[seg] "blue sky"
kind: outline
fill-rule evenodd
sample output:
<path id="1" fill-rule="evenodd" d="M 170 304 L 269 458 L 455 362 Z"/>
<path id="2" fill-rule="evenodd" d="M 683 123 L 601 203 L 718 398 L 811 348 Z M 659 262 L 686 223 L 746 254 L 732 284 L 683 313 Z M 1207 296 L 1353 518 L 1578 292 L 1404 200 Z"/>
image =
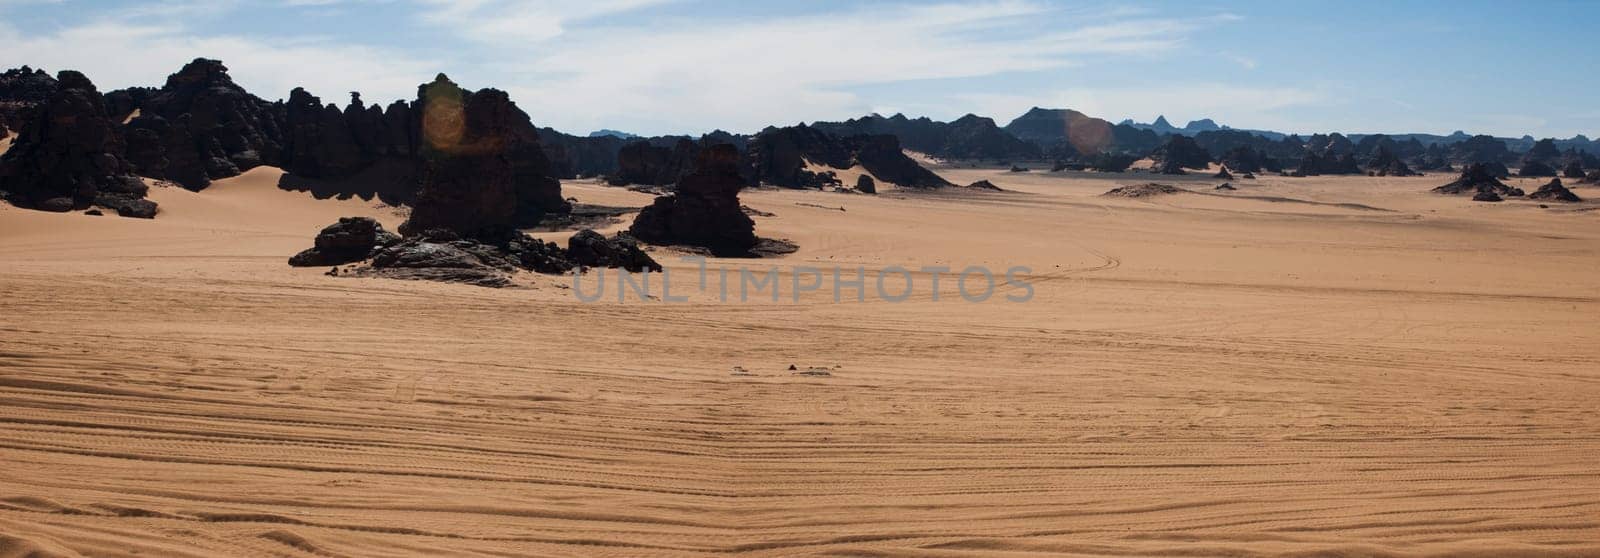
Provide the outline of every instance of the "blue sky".
<path id="1" fill-rule="evenodd" d="M 341 105 L 353 89 L 370 102 L 413 97 L 416 85 L 443 71 L 465 86 L 505 88 L 538 124 L 578 133 L 604 127 L 648 134 L 704 132 L 716 128 L 748 133 L 767 125 L 897 112 L 949 120 L 972 111 L 1005 123 L 1031 106 L 1068 107 L 1108 119 L 1149 121 L 1164 113 L 1176 126 L 1206 116 L 1231 126 L 1292 131 L 1487 133 L 1506 136 L 1600 137 L 1600 56 L 1594 56 L 1593 31 L 1600 28 L 1600 1 L 1307 2 L 1255 1 L 1101 3 L 1013 0 L 907 2 L 662 0 L 510 1 L 381 0 L 163 1 L 0 0 L 0 65 L 83 70 L 104 89 L 158 83 L 196 55 L 221 58 L 241 84 L 268 99 L 282 98 L 296 84 Z"/>

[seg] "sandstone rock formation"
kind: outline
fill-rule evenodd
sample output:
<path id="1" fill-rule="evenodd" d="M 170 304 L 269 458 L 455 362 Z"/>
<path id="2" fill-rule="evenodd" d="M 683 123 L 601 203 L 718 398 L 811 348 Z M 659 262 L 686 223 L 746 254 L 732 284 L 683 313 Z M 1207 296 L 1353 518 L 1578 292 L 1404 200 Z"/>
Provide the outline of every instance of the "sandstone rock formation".
<path id="1" fill-rule="evenodd" d="M 1117 187 L 1101 195 L 1105 197 L 1138 198 L 1185 193 L 1190 191 L 1169 185 L 1156 183 L 1145 184 Z"/>
<path id="2" fill-rule="evenodd" d="M 615 173 L 607 178 L 612 185 L 639 185 L 664 186 L 676 184 L 682 176 L 692 171 L 695 159 L 702 147 L 696 142 L 685 138 L 677 141 L 670 147 L 655 145 L 648 141 L 638 141 L 622 146 L 617 155 Z"/>
<path id="3" fill-rule="evenodd" d="M 1226 180 L 1231 180 L 1235 178 L 1229 171 L 1226 165 L 1221 167 L 1218 173 L 1214 174 L 1211 178 Z"/>
<path id="4" fill-rule="evenodd" d="M 1484 190 L 1478 192 L 1473 196 L 1472 201 L 1479 202 L 1500 202 L 1504 200 L 1501 195 L 1491 190 Z"/>
<path id="5" fill-rule="evenodd" d="M 1527 177 L 1553 177 L 1557 176 L 1557 170 L 1549 164 L 1539 160 L 1528 160 L 1521 166 L 1517 172 L 1518 176 Z"/>
<path id="6" fill-rule="evenodd" d="M 1582 164 L 1579 160 L 1573 159 L 1563 168 L 1562 176 L 1566 178 L 1579 179 L 1585 178 L 1586 174 Z"/>
<path id="7" fill-rule="evenodd" d="M 1489 165 L 1479 163 L 1466 166 L 1458 180 L 1433 189 L 1432 192 L 1451 195 L 1490 193 L 1498 197 L 1504 196 L 1519 197 L 1525 195 L 1522 190 L 1504 184 L 1494 176 Z"/>
<path id="8" fill-rule="evenodd" d="M 371 257 L 377 249 L 395 244 L 401 240 L 399 236 L 386 230 L 374 219 L 367 217 L 343 217 L 338 222 L 322 229 L 315 239 L 315 246 L 289 258 L 289 265 L 298 267 L 319 266 L 333 266 L 365 260 Z"/>
<path id="9" fill-rule="evenodd" d="M 876 182 L 871 175 L 863 174 L 858 176 L 855 186 L 855 190 L 860 193 L 873 194 L 877 194 Z"/>
<path id="10" fill-rule="evenodd" d="M 1417 175 L 1401 158 L 1383 146 L 1379 146 L 1367 166 L 1368 171 L 1378 176 L 1408 177 Z"/>
<path id="11" fill-rule="evenodd" d="M 123 148 L 105 109 L 103 98 L 89 79 L 76 71 L 62 71 L 56 76 L 57 88 L 41 105 L 29 109 L 28 116 L 12 146 L 0 159 L 0 188 L 14 205 L 50 211 L 65 211 L 97 205 L 115 210 L 122 216 L 152 218 L 157 212 L 156 203 L 144 199 L 148 187 L 131 170 L 121 155 Z"/>
<path id="12" fill-rule="evenodd" d="M 1190 137 L 1181 135 L 1173 135 L 1168 137 L 1167 141 L 1152 153 L 1151 157 L 1165 173 L 1165 169 L 1173 166 L 1194 169 L 1204 169 L 1208 167 L 1211 161 L 1211 156 Z"/>
<path id="13" fill-rule="evenodd" d="M 835 136 L 846 137 L 861 135 L 894 135 L 904 148 L 944 159 L 1038 159 L 1042 154 L 1038 145 L 1018 138 L 999 128 L 992 119 L 969 114 L 949 123 L 934 121 L 925 117 L 912 119 L 900 114 L 889 117 L 871 115 L 842 122 L 816 122 L 810 126 Z"/>
<path id="14" fill-rule="evenodd" d="M 440 73 L 432 83 L 421 85 L 416 109 L 421 118 L 418 155 L 421 159 L 420 184 L 410 219 L 399 228 L 407 236 L 431 229 L 447 229 L 469 237 L 477 236 L 477 231 L 532 225 L 547 211 L 570 212 L 570 204 L 560 197 L 559 181 L 549 175 L 548 163 L 525 113 L 516 108 L 504 92 L 490 88 L 468 93 Z"/>
<path id="15" fill-rule="evenodd" d="M 808 164 L 843 170 L 859 165 L 879 179 L 907 188 L 938 188 L 952 185 L 904 154 L 897 138 L 891 135 L 861 135 L 840 138 L 804 124 L 785 128 L 768 128 L 750 139 L 745 161 L 751 181 L 791 188 L 820 188 L 826 184 L 837 184 L 836 178 L 808 169 Z"/>
<path id="16" fill-rule="evenodd" d="M 32 110 L 45 103 L 58 89 L 59 85 L 56 79 L 43 70 L 36 70 L 26 65 L 20 68 L 8 70 L 0 75 L 0 140 L 20 131 L 23 126 L 32 119 Z"/>
<path id="17" fill-rule="evenodd" d="M 171 181 L 191 190 L 204 189 L 212 180 L 234 176 L 255 166 L 279 163 L 281 159 L 282 115 L 278 107 L 252 95 L 233 82 L 221 61 L 197 58 L 169 77 L 159 90 L 134 93 L 122 92 L 117 111 L 138 109 L 140 115 L 128 123 L 125 132 L 129 162 L 140 175 Z"/>
<path id="18" fill-rule="evenodd" d="M 753 221 L 741 210 L 737 194 L 745 183 L 739 168 L 739 153 L 732 145 L 721 144 L 704 148 L 699 154 L 693 171 L 680 179 L 675 193 L 659 197 L 639 213 L 629 230 L 633 237 L 652 244 L 697 246 L 708 249 L 716 256 L 747 256 L 757 244 Z"/>
<path id="19" fill-rule="evenodd" d="M 661 271 L 663 267 L 641 249 L 635 239 L 623 233 L 618 233 L 609 239 L 591 229 L 583 229 L 569 238 L 566 252 L 569 260 L 575 265 L 581 268 L 595 267 L 610 268 L 621 268 L 632 272 Z"/>
<path id="20" fill-rule="evenodd" d="M 1528 199 L 1557 201 L 1564 202 L 1579 202 L 1583 200 L 1565 187 L 1560 178 L 1553 178 L 1551 181 L 1541 186 L 1538 190 L 1533 193 L 1528 195 Z"/>

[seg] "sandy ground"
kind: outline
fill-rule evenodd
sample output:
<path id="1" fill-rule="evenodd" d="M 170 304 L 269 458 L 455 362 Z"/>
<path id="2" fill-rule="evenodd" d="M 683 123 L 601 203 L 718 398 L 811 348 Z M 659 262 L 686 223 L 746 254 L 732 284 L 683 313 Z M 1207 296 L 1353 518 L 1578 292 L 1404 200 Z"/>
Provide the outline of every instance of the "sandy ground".
<path id="1" fill-rule="evenodd" d="M 1011 192 L 863 195 L 765 190 L 745 194 L 763 234 L 800 242 L 801 252 L 754 266 L 1031 266 L 1032 301 L 966 303 L 947 275 L 935 300 L 929 274 L 919 274 L 910 300 L 833 303 L 830 280 L 798 301 L 726 303 L 690 288 L 688 302 L 576 302 L 568 278 L 528 277 L 520 290 L 324 276 L 321 269 L 289 269 L 283 261 L 339 215 L 403 216 L 370 200 L 322 200 L 275 189 L 276 171 L 262 168 L 199 193 L 157 188 L 163 212 L 155 221 L 0 210 L 0 556 L 787 555 L 880 556 L 1037 555 L 1600 556 L 1600 211 L 1516 201 L 1491 206 L 1424 193 L 1451 177 L 1237 180 L 1237 193 L 1109 200 L 1098 193 L 1150 177 L 967 169 L 942 171 L 956 184 L 989 179 Z M 648 195 L 574 181 L 566 193 L 590 204 L 644 205 Z M 686 278 L 699 269 L 662 250 L 656 256 Z M 1172 182 L 1207 193 L 1216 181 L 1190 176 Z"/>

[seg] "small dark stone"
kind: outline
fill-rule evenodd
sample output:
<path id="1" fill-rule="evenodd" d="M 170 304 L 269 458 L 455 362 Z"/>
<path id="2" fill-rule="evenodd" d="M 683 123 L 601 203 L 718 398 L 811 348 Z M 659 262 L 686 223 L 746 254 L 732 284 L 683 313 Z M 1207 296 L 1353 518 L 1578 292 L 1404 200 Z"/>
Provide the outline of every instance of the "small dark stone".
<path id="1" fill-rule="evenodd" d="M 98 209 L 90 209 L 85 211 L 85 215 L 96 216 L 102 216 L 104 215 L 102 211 Z"/>

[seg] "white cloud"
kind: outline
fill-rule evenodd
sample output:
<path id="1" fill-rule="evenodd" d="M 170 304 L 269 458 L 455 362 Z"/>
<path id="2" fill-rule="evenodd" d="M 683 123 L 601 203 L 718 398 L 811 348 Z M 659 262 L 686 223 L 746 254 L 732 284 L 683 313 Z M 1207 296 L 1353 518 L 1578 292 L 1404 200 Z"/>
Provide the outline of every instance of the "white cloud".
<path id="1" fill-rule="evenodd" d="M 426 22 L 450 28 L 469 40 L 508 46 L 527 45 L 563 35 L 568 24 L 669 2 L 674 0 L 418 0 L 425 9 L 421 17 Z"/>
<path id="2" fill-rule="evenodd" d="M 536 55 L 496 73 L 534 118 L 579 131 L 624 119 L 649 122 L 646 132 L 701 131 L 715 127 L 751 132 L 767 124 L 855 116 L 870 110 L 870 103 L 849 91 L 852 87 L 873 84 L 969 77 L 1063 68 L 1090 56 L 1156 53 L 1178 46 L 1194 24 L 1164 19 L 1100 22 L 1064 30 L 1038 33 L 1025 26 L 1051 8 L 1022 0 L 993 2 L 864 8 L 846 12 L 749 20 L 660 20 L 628 26 L 588 26 L 567 32 L 560 40 L 541 43 Z M 463 32 L 479 32 L 479 27 L 468 25 Z"/>

